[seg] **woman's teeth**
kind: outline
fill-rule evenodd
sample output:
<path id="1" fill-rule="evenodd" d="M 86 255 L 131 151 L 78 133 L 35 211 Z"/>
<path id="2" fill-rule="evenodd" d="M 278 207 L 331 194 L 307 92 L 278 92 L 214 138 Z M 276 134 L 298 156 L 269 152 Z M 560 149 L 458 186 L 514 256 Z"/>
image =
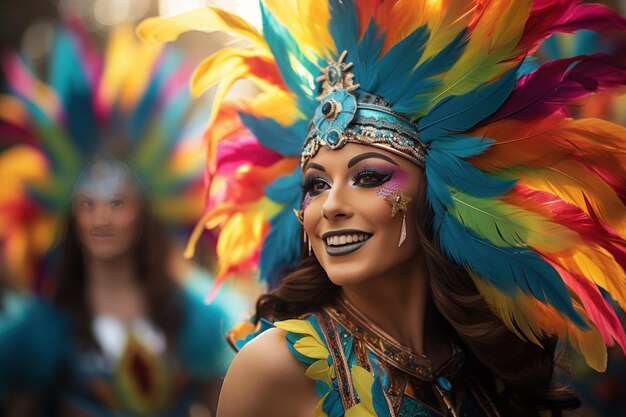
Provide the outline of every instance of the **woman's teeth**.
<path id="1" fill-rule="evenodd" d="M 350 234 L 348 235 L 340 235 L 330 236 L 326 238 L 326 244 L 330 246 L 335 246 L 348 244 L 368 240 L 369 236 L 365 234 Z"/>

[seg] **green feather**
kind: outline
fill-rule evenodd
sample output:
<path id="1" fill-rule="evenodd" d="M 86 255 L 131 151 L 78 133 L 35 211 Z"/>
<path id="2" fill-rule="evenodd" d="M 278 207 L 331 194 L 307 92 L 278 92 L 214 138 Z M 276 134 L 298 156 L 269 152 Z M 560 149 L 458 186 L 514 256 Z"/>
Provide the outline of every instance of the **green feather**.
<path id="1" fill-rule="evenodd" d="M 545 253 L 558 252 L 566 249 L 581 239 L 578 234 L 563 226 L 552 222 L 538 214 L 514 205 L 506 203 L 496 198 L 478 198 L 450 188 L 455 207 L 447 207 L 450 214 L 464 225 L 473 230 L 483 238 L 500 247 L 529 246 Z"/>

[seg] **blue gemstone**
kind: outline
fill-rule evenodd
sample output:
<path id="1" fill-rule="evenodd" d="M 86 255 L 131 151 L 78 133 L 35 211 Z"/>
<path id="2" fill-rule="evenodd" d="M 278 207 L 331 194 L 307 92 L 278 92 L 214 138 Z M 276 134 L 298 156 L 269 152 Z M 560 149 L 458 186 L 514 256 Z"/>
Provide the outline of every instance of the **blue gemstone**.
<path id="1" fill-rule="evenodd" d="M 339 140 L 339 136 L 338 132 L 333 130 L 334 131 L 329 132 L 327 136 L 327 141 L 332 145 L 333 145 L 337 144 Z"/>
<path id="2" fill-rule="evenodd" d="M 321 111 L 324 116 L 329 115 L 332 110 L 332 106 L 330 102 L 325 102 L 322 107 Z"/>
<path id="3" fill-rule="evenodd" d="M 445 377 L 444 376 L 440 376 L 437 380 L 437 384 L 443 389 L 446 391 L 451 391 L 452 387 L 452 385 L 450 381 Z"/>

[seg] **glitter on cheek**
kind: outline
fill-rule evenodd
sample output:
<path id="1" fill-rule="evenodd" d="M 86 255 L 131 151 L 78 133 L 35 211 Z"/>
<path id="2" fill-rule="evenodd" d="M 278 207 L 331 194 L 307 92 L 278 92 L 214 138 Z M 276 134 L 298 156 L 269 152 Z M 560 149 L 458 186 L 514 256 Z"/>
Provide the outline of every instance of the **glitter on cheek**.
<path id="1" fill-rule="evenodd" d="M 408 176 L 407 172 L 400 168 L 396 168 L 393 177 L 387 182 L 381 186 L 381 188 L 377 191 L 377 195 L 385 199 L 391 195 L 397 190 L 403 188 L 407 184 L 408 180 Z"/>
<path id="2" fill-rule="evenodd" d="M 306 209 L 313 199 L 313 197 L 309 194 L 307 193 L 304 198 L 302 204 L 302 210 L 304 210 Z"/>

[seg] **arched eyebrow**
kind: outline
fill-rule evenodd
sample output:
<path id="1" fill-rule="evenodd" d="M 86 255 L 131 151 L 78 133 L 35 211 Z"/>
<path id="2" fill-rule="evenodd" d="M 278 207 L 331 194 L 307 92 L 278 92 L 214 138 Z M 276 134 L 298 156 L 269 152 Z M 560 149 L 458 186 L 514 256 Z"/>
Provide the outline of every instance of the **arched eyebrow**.
<path id="1" fill-rule="evenodd" d="M 311 169 L 311 168 L 319 170 L 323 172 L 325 172 L 325 168 L 321 165 L 314 163 L 310 162 L 312 163 L 307 164 L 306 170 Z"/>
<path id="2" fill-rule="evenodd" d="M 382 154 L 374 152 L 368 152 L 356 156 L 349 161 L 348 164 L 348 168 L 350 168 L 357 164 L 359 162 L 366 159 L 373 158 L 381 159 L 398 166 L 398 164 L 392 159 Z"/>

